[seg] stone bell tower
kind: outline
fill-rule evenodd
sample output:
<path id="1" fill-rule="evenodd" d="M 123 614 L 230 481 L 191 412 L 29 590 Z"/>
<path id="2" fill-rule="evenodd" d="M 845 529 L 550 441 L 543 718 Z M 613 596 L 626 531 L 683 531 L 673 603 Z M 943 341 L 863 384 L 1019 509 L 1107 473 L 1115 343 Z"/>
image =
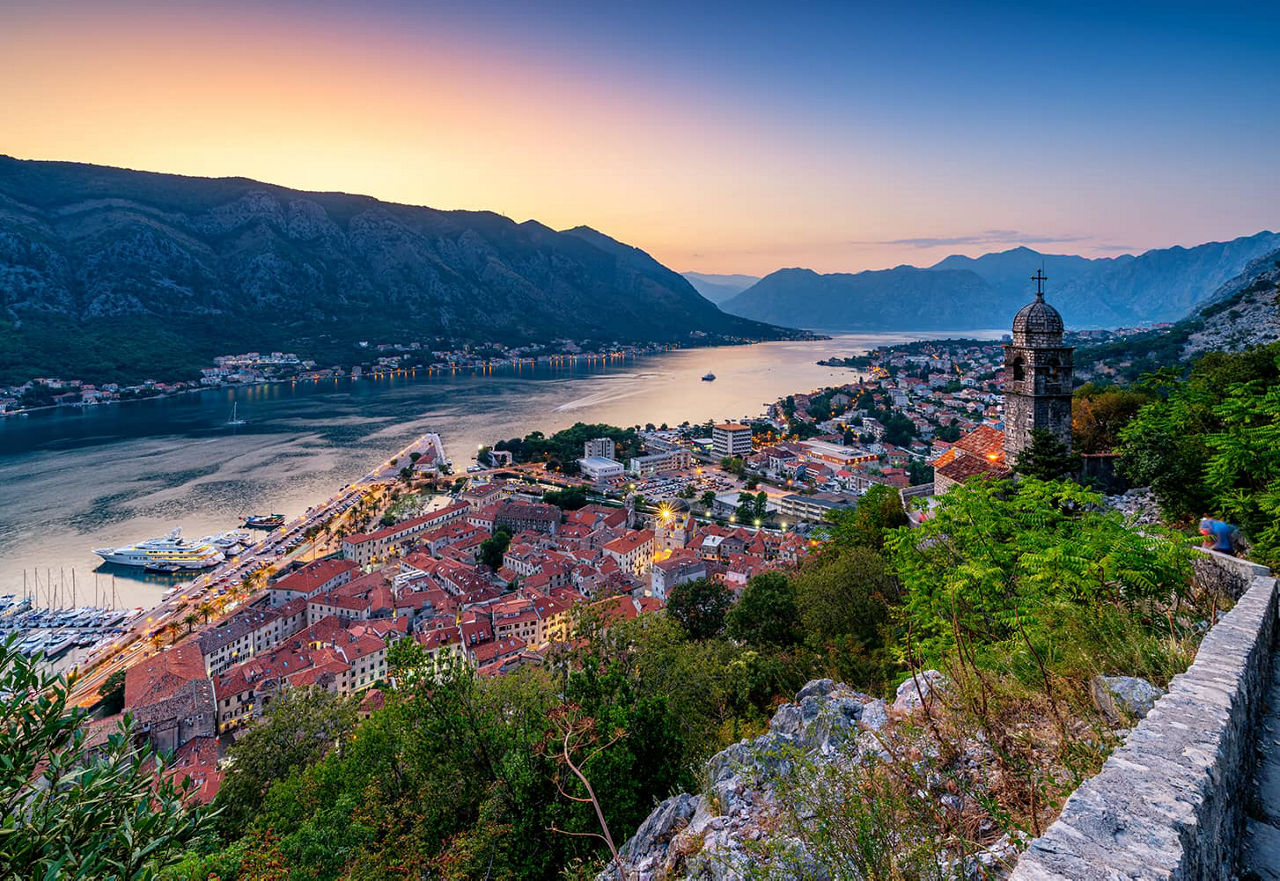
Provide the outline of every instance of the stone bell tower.
<path id="1" fill-rule="evenodd" d="M 1041 270 L 1031 279 L 1037 283 L 1036 299 L 1018 312 L 1012 325 L 1012 343 L 1005 346 L 1004 450 L 1010 466 L 1015 464 L 1020 453 L 1030 445 L 1032 429 L 1046 429 L 1070 449 L 1072 404 L 1073 348 L 1063 345 L 1063 321 L 1058 311 L 1044 301 L 1043 283 L 1046 279 Z"/>

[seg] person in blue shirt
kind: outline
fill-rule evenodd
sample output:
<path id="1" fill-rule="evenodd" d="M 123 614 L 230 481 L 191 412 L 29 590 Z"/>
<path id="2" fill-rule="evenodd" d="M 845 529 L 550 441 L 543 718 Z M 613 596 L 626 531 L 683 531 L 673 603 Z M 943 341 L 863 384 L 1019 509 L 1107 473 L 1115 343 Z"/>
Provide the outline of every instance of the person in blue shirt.
<path id="1" fill-rule="evenodd" d="M 1209 517 L 1205 515 L 1201 520 L 1199 526 L 1200 533 L 1205 536 L 1203 547 L 1229 555 L 1234 555 L 1234 535 L 1236 531 L 1236 527 L 1224 521 Z"/>

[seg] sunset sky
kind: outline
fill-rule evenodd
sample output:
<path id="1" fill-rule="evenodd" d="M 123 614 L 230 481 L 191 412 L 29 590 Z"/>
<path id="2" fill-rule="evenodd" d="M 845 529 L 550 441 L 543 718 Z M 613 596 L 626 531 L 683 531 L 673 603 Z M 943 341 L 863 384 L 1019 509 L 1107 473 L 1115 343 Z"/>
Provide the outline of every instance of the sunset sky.
<path id="1" fill-rule="evenodd" d="M 1023 244 L 1052 252 L 1103 255 L 1248 235 L 1280 223 L 1280 4 L 835 4 L 651 2 L 278 2 L 266 3 L 0 1 L 0 153 L 207 176 L 241 175 L 297 188 L 365 193 L 398 202 L 493 211 L 562 228 L 584 223 L 647 250 L 674 269 L 762 274 L 787 265 L 842 272 L 934 261 L 949 253 L 977 254 Z"/>

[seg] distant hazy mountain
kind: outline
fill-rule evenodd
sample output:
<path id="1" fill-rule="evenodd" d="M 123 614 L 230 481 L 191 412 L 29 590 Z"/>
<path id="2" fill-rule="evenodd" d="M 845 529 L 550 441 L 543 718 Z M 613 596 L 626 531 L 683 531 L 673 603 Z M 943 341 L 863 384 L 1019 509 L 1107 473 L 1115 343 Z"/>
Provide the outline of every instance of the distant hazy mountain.
<path id="1" fill-rule="evenodd" d="M 807 270 L 780 270 L 723 304 L 725 311 L 759 320 L 785 320 L 805 327 L 828 329 L 971 329 L 1003 326 L 1012 312 L 1030 299 L 1033 289 L 1030 278 L 1042 265 L 1049 280 L 1046 285 L 1048 297 L 1072 327 L 1114 326 L 1177 320 L 1211 296 L 1222 284 L 1239 274 L 1250 262 L 1280 246 L 1280 234 L 1262 231 L 1254 236 L 1184 248 L 1155 249 L 1136 256 L 1090 259 L 1078 256 L 1048 255 L 1023 247 L 975 258 L 953 255 L 926 269 L 905 267 L 884 271 L 822 276 Z M 927 273 L 943 273 L 946 283 L 925 279 Z"/>
<path id="2" fill-rule="evenodd" d="M 681 273 L 699 293 L 709 300 L 718 304 L 727 300 L 758 282 L 760 278 L 755 276 L 736 274 L 707 274 L 692 272 Z"/>
<path id="3" fill-rule="evenodd" d="M 973 272 L 922 269 L 905 266 L 894 269 L 847 274 L 819 274 L 808 269 L 790 268 L 771 273 L 755 285 L 723 304 L 724 310 L 741 315 L 785 315 L 793 325 L 830 330 L 930 329 L 968 329 L 1000 325 L 996 316 L 1004 316 L 1008 309 L 997 309 L 993 316 L 973 308 L 977 302 L 990 306 L 994 295 L 990 285 Z"/>
<path id="4" fill-rule="evenodd" d="M 680 276 L 640 251 L 584 227 L 560 233 L 533 221 L 520 224 L 489 212 L 444 211 L 389 203 L 358 195 L 301 192 L 244 179 L 192 178 L 70 163 L 24 161 L 0 156 L 0 379 L 16 380 L 42 374 L 95 379 L 188 376 L 214 354 L 252 349 L 292 350 L 328 363 L 350 363 L 357 341 L 541 342 L 564 338 L 627 342 L 676 342 L 712 338 L 776 338 L 788 332 L 722 313 Z"/>

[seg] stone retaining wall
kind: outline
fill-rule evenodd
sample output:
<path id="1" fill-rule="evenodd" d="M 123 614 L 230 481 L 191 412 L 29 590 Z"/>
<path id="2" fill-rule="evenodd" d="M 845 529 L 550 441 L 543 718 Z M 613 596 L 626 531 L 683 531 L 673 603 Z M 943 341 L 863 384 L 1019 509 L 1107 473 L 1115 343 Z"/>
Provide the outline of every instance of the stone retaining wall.
<path id="1" fill-rule="evenodd" d="M 1213 553 L 1207 557 L 1226 578 L 1249 586 L 1237 603 L 1205 636 L 1192 667 L 1172 680 L 1169 690 L 1105 763 L 1101 771 L 1078 788 L 1066 802 L 1057 821 L 1029 846 L 1011 876 L 1014 881 L 1112 881 L 1119 879 L 1219 879 L 1233 876 L 1243 820 L 1243 807 L 1252 767 L 1252 743 L 1268 676 L 1277 627 L 1277 581 L 1262 567 Z"/>

